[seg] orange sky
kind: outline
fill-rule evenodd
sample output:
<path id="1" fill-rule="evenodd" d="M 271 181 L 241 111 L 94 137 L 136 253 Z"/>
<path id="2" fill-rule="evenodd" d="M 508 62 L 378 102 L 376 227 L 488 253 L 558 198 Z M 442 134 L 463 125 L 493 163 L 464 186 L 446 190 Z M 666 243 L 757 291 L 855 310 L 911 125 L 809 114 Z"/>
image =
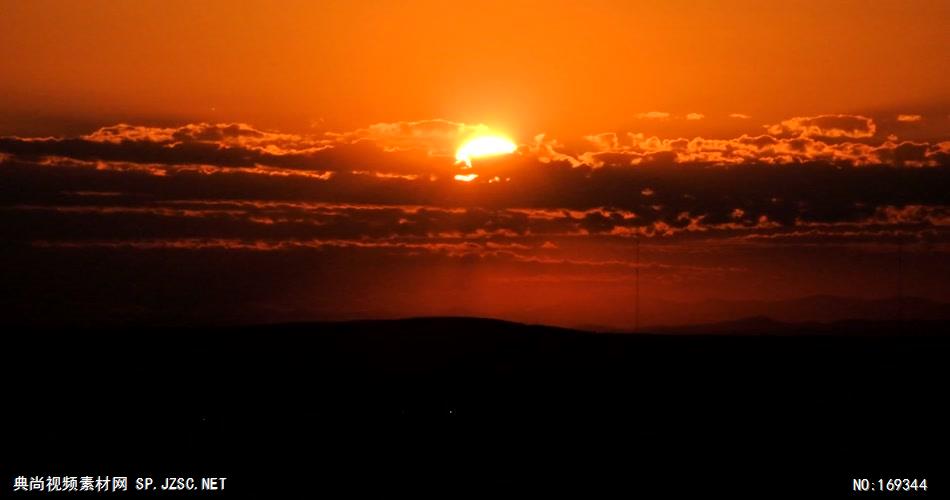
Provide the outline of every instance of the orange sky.
<path id="1" fill-rule="evenodd" d="M 948 92 L 944 76 L 950 72 L 950 37 L 945 35 L 950 6 L 946 1 L 695 2 L 683 1 L 563 2 L 553 1 L 405 2 L 57 1 L 0 1 L 0 133 L 87 132 L 90 125 L 118 123 L 244 122 L 284 130 L 349 130 L 373 123 L 437 118 L 502 127 L 523 140 L 543 131 L 566 139 L 595 132 L 629 130 L 676 135 L 732 135 L 789 117 L 833 113 L 891 113 L 940 114 L 946 128 Z M 704 114 L 705 120 L 637 121 L 637 114 L 652 111 Z M 751 115 L 756 124 L 726 118 L 732 112 Z"/>
<path id="2" fill-rule="evenodd" d="M 950 302 L 950 66 L 950 1 L 687 1 L 457 2 L 14 1 L 0 0 L 0 274 L 8 285 L 0 297 L 0 316 L 18 318 L 85 318 L 89 321 L 248 322 L 460 314 L 574 326 L 596 324 L 617 328 L 767 313 L 715 301 L 788 301 L 819 294 L 884 300 L 899 294 Z M 459 164 L 455 151 L 464 141 L 488 131 L 509 136 L 511 153 Z M 639 284 L 643 315 L 634 317 L 635 282 Z"/>

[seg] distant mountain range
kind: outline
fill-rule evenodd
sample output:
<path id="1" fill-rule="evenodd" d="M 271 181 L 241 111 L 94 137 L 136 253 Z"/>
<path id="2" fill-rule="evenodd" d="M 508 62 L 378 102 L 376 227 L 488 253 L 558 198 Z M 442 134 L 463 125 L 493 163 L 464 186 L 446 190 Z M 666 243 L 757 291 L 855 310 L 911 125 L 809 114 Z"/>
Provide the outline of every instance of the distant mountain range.
<path id="1" fill-rule="evenodd" d="M 649 328 L 646 332 L 656 334 L 695 335 L 759 335 L 782 336 L 803 336 L 818 335 L 844 337 L 849 336 L 922 336 L 942 335 L 950 329 L 950 322 L 943 320 L 911 320 L 897 321 L 853 319 L 827 322 L 781 322 L 765 317 L 751 317 L 738 320 L 712 323 L 654 327 Z"/>
<path id="2" fill-rule="evenodd" d="M 917 297 L 866 299 L 825 295 L 815 295 L 796 299 L 780 301 L 745 301 L 709 300 L 687 305 L 675 304 L 678 314 L 669 317 L 679 316 L 678 324 L 690 324 L 729 321 L 752 317 L 764 317 L 783 322 L 828 322 L 857 319 L 881 321 L 902 320 L 950 320 L 950 304 Z"/>
<path id="3" fill-rule="evenodd" d="M 645 301 L 641 304 L 642 318 L 640 331 L 670 331 L 675 327 L 695 325 L 720 331 L 728 324 L 735 329 L 746 331 L 752 325 L 780 328 L 781 324 L 828 323 L 856 320 L 878 322 L 923 321 L 950 321 L 950 303 L 936 301 L 918 297 L 867 299 L 826 295 L 815 295 L 796 299 L 775 301 L 755 300 L 727 300 L 713 299 L 690 303 L 660 300 Z M 629 331 L 632 325 L 618 324 L 615 320 L 602 323 L 576 325 L 580 329 L 605 331 Z M 629 323 L 631 318 L 627 316 L 625 323 Z"/>

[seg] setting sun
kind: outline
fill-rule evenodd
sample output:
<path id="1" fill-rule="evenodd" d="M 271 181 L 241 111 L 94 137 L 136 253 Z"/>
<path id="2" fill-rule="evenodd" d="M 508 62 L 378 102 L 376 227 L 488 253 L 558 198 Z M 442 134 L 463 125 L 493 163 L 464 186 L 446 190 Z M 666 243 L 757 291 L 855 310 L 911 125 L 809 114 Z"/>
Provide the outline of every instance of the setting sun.
<path id="1" fill-rule="evenodd" d="M 480 157 L 501 155 L 513 153 L 517 148 L 516 144 L 508 139 L 501 136 L 480 136 L 472 139 L 463 144 L 457 151 L 456 156 L 457 163 L 464 163 L 471 168 L 471 159 Z"/>

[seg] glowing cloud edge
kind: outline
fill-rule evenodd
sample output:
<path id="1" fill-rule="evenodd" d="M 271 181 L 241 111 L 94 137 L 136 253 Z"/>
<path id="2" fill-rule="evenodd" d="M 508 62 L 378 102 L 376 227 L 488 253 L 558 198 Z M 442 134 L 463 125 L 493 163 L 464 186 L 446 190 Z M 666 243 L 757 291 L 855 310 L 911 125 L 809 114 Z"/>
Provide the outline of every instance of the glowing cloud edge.
<path id="1" fill-rule="evenodd" d="M 459 147 L 456 153 L 456 163 L 463 163 L 468 167 L 472 166 L 471 159 L 476 158 L 490 156 L 495 156 L 514 153 L 517 149 L 517 145 L 512 141 L 502 136 L 496 135 L 487 135 L 473 138 L 467 141 Z"/>

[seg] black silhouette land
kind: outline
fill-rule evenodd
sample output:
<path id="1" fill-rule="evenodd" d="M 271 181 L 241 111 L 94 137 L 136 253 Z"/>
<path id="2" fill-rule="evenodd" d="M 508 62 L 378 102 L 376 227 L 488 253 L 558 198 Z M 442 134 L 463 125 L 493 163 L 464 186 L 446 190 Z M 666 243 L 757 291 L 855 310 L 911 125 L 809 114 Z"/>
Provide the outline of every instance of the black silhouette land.
<path id="1" fill-rule="evenodd" d="M 568 491 L 578 494 L 606 493 L 617 488 L 660 495 L 747 491 L 850 494 L 851 476 L 875 473 L 938 474 L 929 458 L 945 447 L 946 321 L 857 321 L 793 324 L 760 318 L 710 325 L 669 328 L 660 333 L 601 333 L 475 318 L 448 317 L 242 326 L 32 330 L 6 335 L 2 374 L 8 447 L 18 452 L 20 468 L 35 464 L 68 469 L 77 464 L 101 464 L 105 468 L 173 474 L 168 465 L 232 477 L 233 495 L 267 496 L 343 488 L 353 494 L 371 492 L 517 492 Z"/>

